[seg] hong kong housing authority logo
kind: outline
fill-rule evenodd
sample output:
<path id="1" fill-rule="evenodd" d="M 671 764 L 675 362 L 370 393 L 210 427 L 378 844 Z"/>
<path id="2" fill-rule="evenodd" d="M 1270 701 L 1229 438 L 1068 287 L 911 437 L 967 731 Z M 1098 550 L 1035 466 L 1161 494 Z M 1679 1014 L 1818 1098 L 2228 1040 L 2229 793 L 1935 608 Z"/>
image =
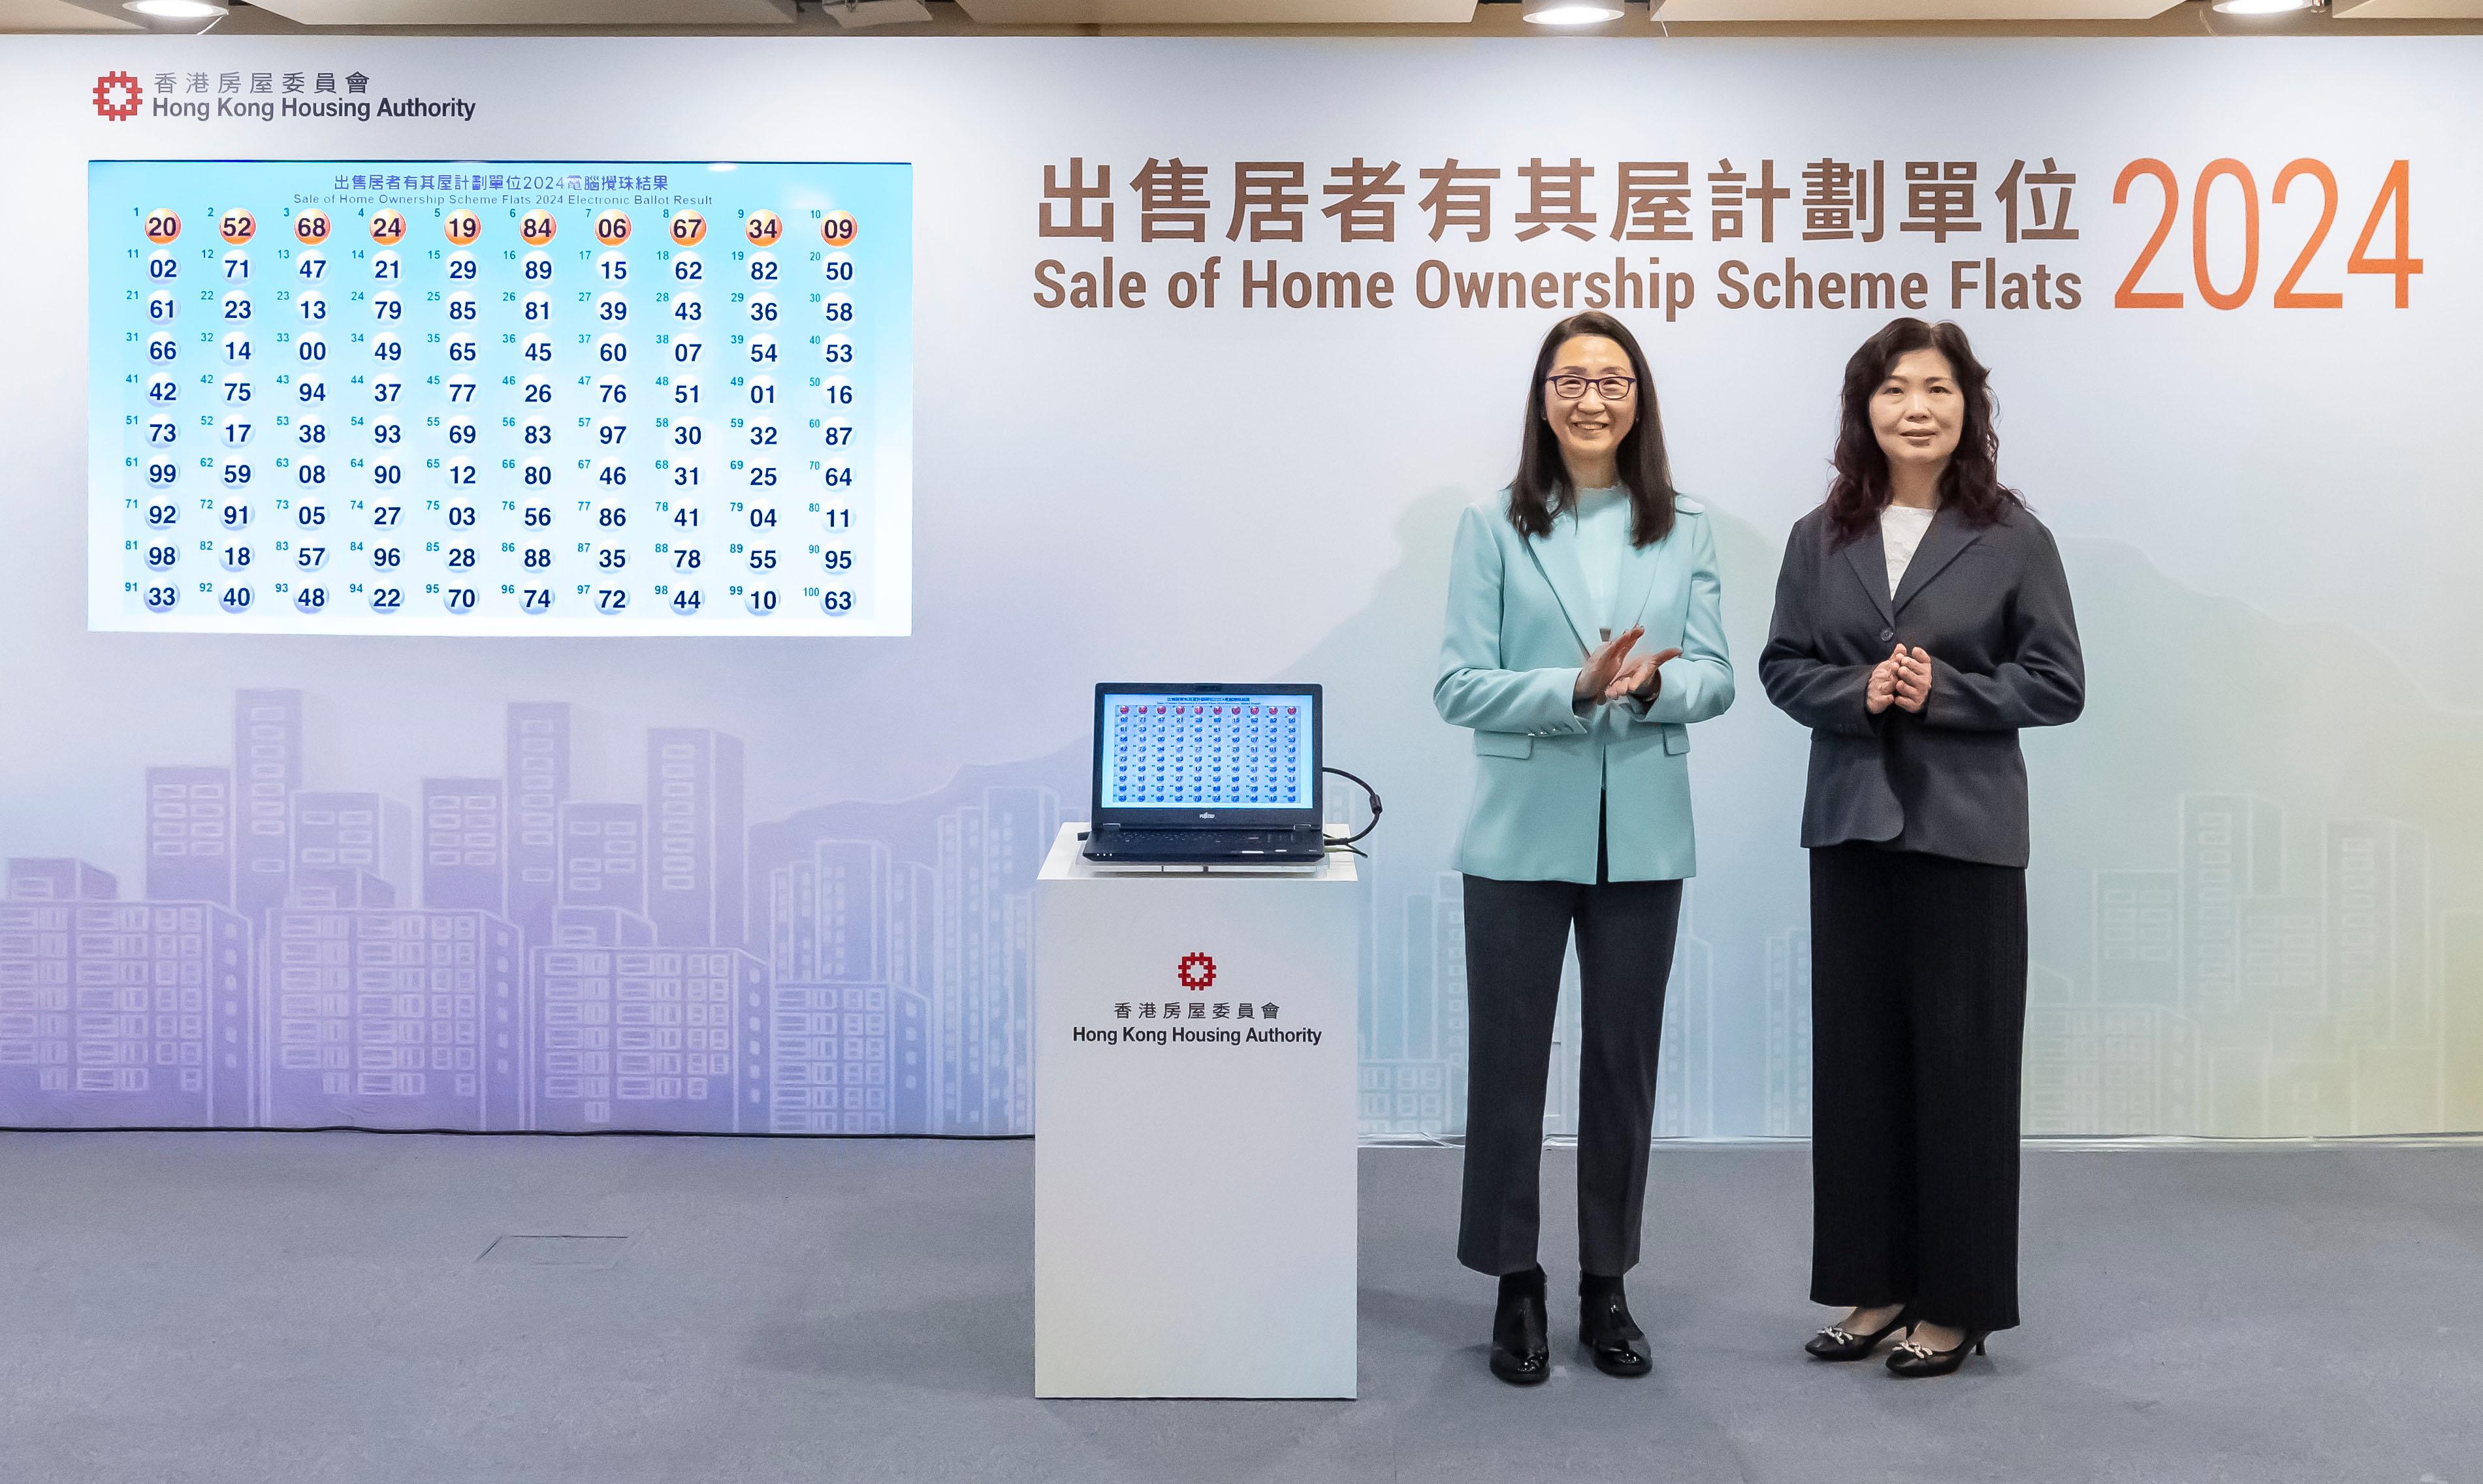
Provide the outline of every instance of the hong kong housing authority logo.
<path id="1" fill-rule="evenodd" d="M 1180 984 L 1186 989 L 1195 992 L 1202 992 L 1212 987 L 1216 979 L 1216 967 L 1214 958 L 1203 952 L 1192 952 L 1184 956 L 1179 962 L 1176 972 Z"/>
<path id="2" fill-rule="evenodd" d="M 115 70 L 98 76 L 93 92 L 93 106 L 98 116 L 111 121 L 125 121 L 140 112 L 143 90 L 137 78 L 126 70 Z"/>

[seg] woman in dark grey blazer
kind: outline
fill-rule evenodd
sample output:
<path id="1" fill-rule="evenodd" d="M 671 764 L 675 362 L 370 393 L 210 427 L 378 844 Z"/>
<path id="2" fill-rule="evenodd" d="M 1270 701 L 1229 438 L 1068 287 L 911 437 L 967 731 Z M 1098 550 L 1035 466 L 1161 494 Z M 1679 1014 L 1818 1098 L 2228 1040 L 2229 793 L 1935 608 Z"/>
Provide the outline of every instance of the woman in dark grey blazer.
<path id="1" fill-rule="evenodd" d="M 1907 1377 L 1953 1372 L 1989 1332 L 2016 1325 L 2019 1079 L 2027 967 L 2024 870 L 2028 861 L 2027 783 L 2017 729 L 2069 723 L 2083 708 L 2083 666 L 2067 580 L 2052 536 L 1998 478 L 1989 376 L 1956 325 L 1900 318 L 1866 341 L 1847 364 L 1830 492 L 1790 534 L 1760 674 L 1771 701 L 1813 732 L 1801 843 L 1810 851 L 1815 1087 L 1813 1300 L 1852 1310 L 1805 1347 L 1823 1361 L 1863 1360 L 1898 1329 L 1909 1330 L 1887 1367 Z"/>

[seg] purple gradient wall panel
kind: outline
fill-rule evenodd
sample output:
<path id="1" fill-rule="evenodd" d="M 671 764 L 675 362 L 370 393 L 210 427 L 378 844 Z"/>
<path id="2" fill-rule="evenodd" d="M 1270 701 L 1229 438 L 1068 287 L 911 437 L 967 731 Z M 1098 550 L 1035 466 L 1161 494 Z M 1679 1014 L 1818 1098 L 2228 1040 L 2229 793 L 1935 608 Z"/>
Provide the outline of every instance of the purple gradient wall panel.
<path id="1" fill-rule="evenodd" d="M 268 689 L 235 694 L 233 763 L 147 767 L 143 847 L 149 900 L 120 903 L 112 874 L 77 858 L 15 858 L 0 870 L 11 914 L 0 941 L 0 1121 L 38 1126 L 369 1126 L 383 1128 L 605 1128 L 855 1131 L 1014 1130 L 1026 1121 L 1028 886 L 1057 806 L 1045 788 L 962 785 L 883 822 L 816 830 L 767 864 L 761 902 L 751 903 L 741 743 L 712 729 L 647 732 L 650 803 L 571 800 L 571 717 L 565 703 L 516 703 L 508 711 L 509 777 L 422 777 L 414 809 L 374 788 L 306 789 L 305 696 Z M 763 962 L 727 941 L 742 934 L 769 948 Z M 536 914 L 537 936 L 493 907 Z"/>

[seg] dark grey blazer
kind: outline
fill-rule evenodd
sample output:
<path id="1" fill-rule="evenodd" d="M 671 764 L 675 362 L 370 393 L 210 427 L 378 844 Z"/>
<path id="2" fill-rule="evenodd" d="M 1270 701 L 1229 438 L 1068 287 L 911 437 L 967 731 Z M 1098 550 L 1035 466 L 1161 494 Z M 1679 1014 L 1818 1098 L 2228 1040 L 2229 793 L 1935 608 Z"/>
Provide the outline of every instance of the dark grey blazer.
<path id="1" fill-rule="evenodd" d="M 2014 507 L 1995 524 L 1975 528 L 1945 507 L 1935 516 L 1891 601 L 1878 524 L 1840 547 L 1824 505 L 1798 521 L 1788 540 L 1759 676 L 1770 700 L 1813 732 L 1802 834 L 1804 848 L 1864 840 L 1977 862 L 2024 867 L 2029 858 L 2027 782 L 2017 729 L 2072 722 L 2083 707 L 2083 664 L 2067 578 L 2052 536 L 2029 512 Z M 1931 655 L 1935 676 L 1929 702 L 1918 715 L 1892 706 L 1874 718 L 1864 704 L 1869 673 L 1901 641 Z"/>

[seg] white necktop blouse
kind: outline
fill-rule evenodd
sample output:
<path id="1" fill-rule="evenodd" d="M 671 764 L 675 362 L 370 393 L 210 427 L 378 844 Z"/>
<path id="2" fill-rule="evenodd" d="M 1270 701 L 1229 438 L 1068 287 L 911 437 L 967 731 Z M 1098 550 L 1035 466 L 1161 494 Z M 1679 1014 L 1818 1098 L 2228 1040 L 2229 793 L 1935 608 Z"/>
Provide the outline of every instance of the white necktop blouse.
<path id="1" fill-rule="evenodd" d="M 1882 508 L 1880 517 L 1881 534 L 1885 557 L 1889 594 L 1894 598 L 1906 570 L 1936 514 L 1936 510 L 1898 506 L 1892 503 Z"/>
<path id="2" fill-rule="evenodd" d="M 1597 625 L 1611 631 L 1619 625 L 1614 610 L 1617 597 L 1619 572 L 1630 548 L 1632 513 L 1626 490 L 1615 488 L 1577 490 L 1573 512 L 1580 562 L 1587 587 L 1589 609 Z"/>

